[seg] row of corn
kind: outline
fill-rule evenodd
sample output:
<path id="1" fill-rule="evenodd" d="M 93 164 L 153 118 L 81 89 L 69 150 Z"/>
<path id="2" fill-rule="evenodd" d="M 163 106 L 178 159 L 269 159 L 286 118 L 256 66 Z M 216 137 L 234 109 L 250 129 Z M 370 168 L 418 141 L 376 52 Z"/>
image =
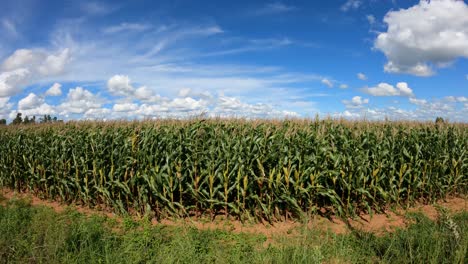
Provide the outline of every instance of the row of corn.
<path id="1" fill-rule="evenodd" d="M 152 122 L 73 122 L 62 124 L 0 127 L 0 186 L 33 192 L 42 197 L 92 206 L 103 206 L 122 213 L 128 212 L 149 213 L 157 217 L 224 214 L 228 216 L 263 219 L 273 221 L 286 217 L 298 217 L 325 210 L 341 215 L 351 215 L 363 211 L 380 211 L 391 205 L 409 205 L 417 201 L 431 201 L 455 194 L 466 194 L 468 190 L 468 124 L 443 124 L 400 122 L 355 122 L 324 120 L 253 121 L 242 120 L 163 120 Z"/>

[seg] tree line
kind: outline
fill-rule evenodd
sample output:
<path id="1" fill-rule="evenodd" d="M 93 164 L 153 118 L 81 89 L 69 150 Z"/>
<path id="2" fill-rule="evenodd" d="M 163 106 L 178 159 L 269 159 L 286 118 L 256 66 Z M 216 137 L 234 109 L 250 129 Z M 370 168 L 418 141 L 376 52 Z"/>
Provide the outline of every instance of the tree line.
<path id="1" fill-rule="evenodd" d="M 26 115 L 23 119 L 22 114 L 23 113 L 17 113 L 16 117 L 14 118 L 10 124 L 11 125 L 27 124 L 44 123 L 50 123 L 63 122 L 63 120 L 60 120 L 56 117 L 52 117 L 49 115 L 45 115 L 36 120 L 36 115 L 31 118 L 27 116 Z M 0 119 L 0 125 L 4 125 L 8 124 L 6 119 Z"/>

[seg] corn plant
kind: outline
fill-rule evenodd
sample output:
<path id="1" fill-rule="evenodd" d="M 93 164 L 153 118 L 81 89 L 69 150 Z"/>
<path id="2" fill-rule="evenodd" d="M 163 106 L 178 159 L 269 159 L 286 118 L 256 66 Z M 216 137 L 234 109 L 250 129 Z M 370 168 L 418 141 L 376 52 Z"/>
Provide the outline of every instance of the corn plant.
<path id="1" fill-rule="evenodd" d="M 255 218 L 271 221 L 290 217 L 297 218 L 321 209 L 342 215 L 352 215 L 362 211 L 381 211 L 391 204 L 406 206 L 420 200 L 428 202 L 453 194 L 466 194 L 468 189 L 468 124 L 440 124 L 409 122 L 349 122 L 341 120 L 228 120 L 224 119 L 196 120 L 168 120 L 136 122 L 70 122 L 66 123 L 7 127 L 0 128 L 0 185 L 20 191 L 27 190 L 45 198 L 77 203 L 92 207 L 103 206 L 121 213 L 136 212 L 143 214 L 151 213 L 157 217 L 178 216 L 182 217 L 205 214 L 214 217 L 219 214 L 242 219 Z"/>

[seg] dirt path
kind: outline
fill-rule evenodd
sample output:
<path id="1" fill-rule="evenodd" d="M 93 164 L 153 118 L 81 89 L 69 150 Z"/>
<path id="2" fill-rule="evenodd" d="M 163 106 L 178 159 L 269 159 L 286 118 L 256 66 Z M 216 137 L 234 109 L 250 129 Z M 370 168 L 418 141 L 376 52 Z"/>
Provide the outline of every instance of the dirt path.
<path id="1" fill-rule="evenodd" d="M 308 220 L 307 224 L 294 221 L 288 221 L 276 222 L 271 225 L 267 223 L 243 223 L 237 220 L 217 218 L 212 222 L 207 218 L 166 219 L 161 221 L 152 220 L 154 225 L 161 224 L 171 226 L 190 226 L 205 230 L 210 230 L 219 229 L 229 231 L 236 233 L 247 233 L 263 235 L 270 241 L 275 238 L 282 237 L 294 236 L 299 234 L 301 228 L 316 229 L 325 231 L 329 230 L 337 234 L 342 234 L 350 231 L 349 224 L 352 228 L 381 234 L 386 231 L 391 231 L 397 228 L 403 228 L 409 224 L 404 216 L 406 212 L 421 212 L 433 220 L 437 218 L 438 214 L 435 205 L 424 205 L 420 204 L 406 210 L 400 209 L 385 212 L 385 214 L 374 214 L 372 217 L 367 214 L 360 215 L 359 219 L 348 219 L 348 223 L 339 218 L 333 217 L 330 219 L 317 215 Z M 122 218 L 116 214 L 106 211 L 102 211 L 81 206 L 71 205 L 65 205 L 55 201 L 43 200 L 33 195 L 26 193 L 17 193 L 3 187 L 0 192 L 7 200 L 16 198 L 29 199 L 34 206 L 45 206 L 53 208 L 57 212 L 62 212 L 68 208 L 72 208 L 86 215 L 100 215 L 115 219 L 120 222 Z M 452 213 L 464 211 L 468 211 L 468 197 L 450 197 L 437 204 L 446 208 Z"/>

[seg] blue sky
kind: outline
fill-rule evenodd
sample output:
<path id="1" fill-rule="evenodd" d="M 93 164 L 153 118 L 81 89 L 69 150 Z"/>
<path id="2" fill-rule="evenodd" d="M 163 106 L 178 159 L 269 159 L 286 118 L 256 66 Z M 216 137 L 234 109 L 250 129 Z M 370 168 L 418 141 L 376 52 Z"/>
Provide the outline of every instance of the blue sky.
<path id="1" fill-rule="evenodd" d="M 327 116 L 352 119 L 385 119 L 432 120 L 439 115 L 454 121 L 468 122 L 468 1 L 443 0 L 423 1 L 386 0 L 278 1 L 171 1 L 71 1 L 7 0 L 0 3 L 0 116 L 11 120 L 19 112 L 27 116 L 49 114 L 64 119 L 132 119 L 194 116 L 202 113 L 209 116 L 267 118 Z"/>

